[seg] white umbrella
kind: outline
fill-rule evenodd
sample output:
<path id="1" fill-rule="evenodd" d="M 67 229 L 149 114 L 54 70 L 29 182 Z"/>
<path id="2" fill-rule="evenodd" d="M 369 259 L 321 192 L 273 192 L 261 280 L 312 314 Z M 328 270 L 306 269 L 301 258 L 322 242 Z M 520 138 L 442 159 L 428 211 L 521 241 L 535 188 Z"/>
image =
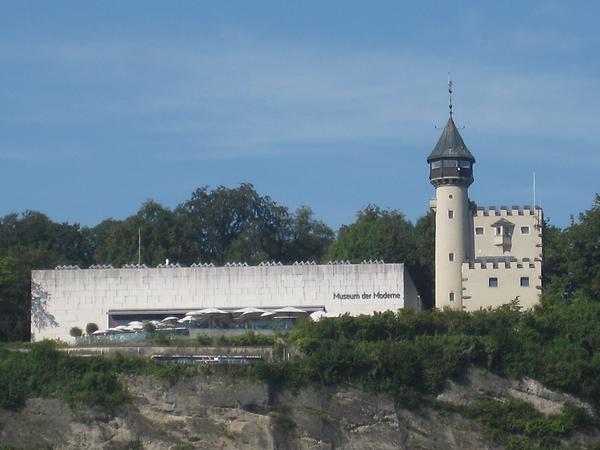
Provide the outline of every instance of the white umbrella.
<path id="1" fill-rule="evenodd" d="M 247 307 L 240 309 L 239 309 L 232 312 L 243 315 L 245 314 L 258 313 L 262 313 L 266 312 L 265 310 L 253 307 Z"/>
<path id="2" fill-rule="evenodd" d="M 163 322 L 176 321 L 180 318 L 174 316 L 170 316 L 161 320 L 161 322 Z"/>
<path id="3" fill-rule="evenodd" d="M 133 322 L 129 322 L 128 326 L 129 324 L 130 327 L 141 326 L 143 327 L 143 323 L 140 321 L 132 321 Z"/>
<path id="4" fill-rule="evenodd" d="M 186 315 L 184 318 L 178 320 L 179 323 L 191 322 L 195 320 L 194 317 Z"/>
<path id="5" fill-rule="evenodd" d="M 128 327 L 129 329 L 134 330 L 139 330 L 143 329 L 143 325 L 142 323 L 134 324 L 136 323 L 132 324 L 130 323 Z"/>
<path id="6" fill-rule="evenodd" d="M 206 308 L 195 312 L 195 315 L 204 315 L 208 314 L 212 315 L 223 314 L 228 314 L 228 312 L 215 308 Z"/>
<path id="7" fill-rule="evenodd" d="M 288 306 L 283 308 L 277 309 L 273 311 L 274 313 L 293 314 L 307 314 L 309 313 L 305 310 L 300 309 L 295 307 Z"/>
<path id="8" fill-rule="evenodd" d="M 102 330 L 98 330 L 96 331 L 95 331 L 91 334 L 94 335 L 104 334 L 107 332 Z"/>
<path id="9" fill-rule="evenodd" d="M 132 330 L 128 327 L 129 326 L 122 325 L 115 327 L 115 330 L 118 332 L 128 332 Z"/>
<path id="10" fill-rule="evenodd" d="M 272 312 L 266 312 L 260 315 L 262 316 L 259 317 L 269 317 L 274 315 L 274 313 Z"/>

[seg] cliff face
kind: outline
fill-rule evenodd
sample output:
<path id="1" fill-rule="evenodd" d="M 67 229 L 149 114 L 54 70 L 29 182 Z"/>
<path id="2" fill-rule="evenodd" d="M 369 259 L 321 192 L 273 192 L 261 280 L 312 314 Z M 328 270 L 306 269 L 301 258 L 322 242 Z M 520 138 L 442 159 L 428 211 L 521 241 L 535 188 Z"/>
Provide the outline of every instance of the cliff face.
<path id="1" fill-rule="evenodd" d="M 20 412 L 0 411 L 0 442 L 17 447 L 30 448 L 93 449 L 98 448 L 191 449 L 375 449 L 491 449 L 502 448 L 487 438 L 479 425 L 457 414 L 429 409 L 415 412 L 397 407 L 391 399 L 350 388 L 324 389 L 307 388 L 294 392 L 289 391 L 275 392 L 263 383 L 245 380 L 238 381 L 216 376 L 200 376 L 182 380 L 173 385 L 147 377 L 131 377 L 124 380 L 134 398 L 133 402 L 110 416 L 92 410 L 74 411 L 57 399 L 31 399 Z M 533 381 L 513 382 L 471 370 L 460 383 L 450 383 L 440 398 L 451 403 L 467 403 L 477 395 L 486 394 L 501 398 L 506 395 L 520 396 L 544 412 L 554 412 L 566 400 L 578 400 L 547 390 Z M 600 432 L 591 432 L 587 435 L 572 436 L 571 445 L 586 445 L 600 440 Z M 136 439 L 143 447 L 132 446 Z"/>

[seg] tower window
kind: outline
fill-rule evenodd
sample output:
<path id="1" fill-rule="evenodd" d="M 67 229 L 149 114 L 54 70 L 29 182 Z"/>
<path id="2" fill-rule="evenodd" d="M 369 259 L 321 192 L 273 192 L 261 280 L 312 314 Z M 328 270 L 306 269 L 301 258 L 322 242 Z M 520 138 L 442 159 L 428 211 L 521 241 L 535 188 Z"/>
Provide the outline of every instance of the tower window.
<path id="1" fill-rule="evenodd" d="M 520 286 L 523 287 L 529 287 L 529 277 L 520 277 Z"/>
<path id="2" fill-rule="evenodd" d="M 458 161 L 456 160 L 443 160 L 443 167 L 458 167 Z"/>
<path id="3" fill-rule="evenodd" d="M 448 217 L 449 219 L 453 219 L 454 215 L 454 214 L 453 210 L 448 210 Z"/>
<path id="4" fill-rule="evenodd" d="M 449 258 L 448 256 L 449 262 L 453 262 L 454 260 L 454 253 L 449 253 Z"/>
<path id="5" fill-rule="evenodd" d="M 455 299 L 455 297 L 454 292 L 450 292 L 448 296 L 449 301 L 453 302 Z"/>
<path id="6" fill-rule="evenodd" d="M 483 235 L 484 233 L 484 228 L 482 227 L 476 227 L 475 230 L 475 234 L 478 235 Z"/>
<path id="7" fill-rule="evenodd" d="M 489 287 L 494 287 L 492 288 L 498 287 L 498 278 L 496 277 L 490 277 L 488 283 Z"/>
<path id="8" fill-rule="evenodd" d="M 526 235 L 530 234 L 529 233 L 529 226 L 524 226 L 522 227 L 521 228 L 521 234 Z"/>

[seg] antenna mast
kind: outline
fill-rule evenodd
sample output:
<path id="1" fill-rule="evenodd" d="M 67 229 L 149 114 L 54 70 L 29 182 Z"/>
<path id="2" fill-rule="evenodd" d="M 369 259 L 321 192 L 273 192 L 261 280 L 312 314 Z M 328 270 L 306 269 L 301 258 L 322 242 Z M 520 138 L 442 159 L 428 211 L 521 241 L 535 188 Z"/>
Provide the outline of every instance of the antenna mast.
<path id="1" fill-rule="evenodd" d="M 451 119 L 453 115 L 453 114 L 452 93 L 453 93 L 452 89 L 453 87 L 453 83 L 451 79 L 450 72 L 448 72 L 448 83 L 449 103 L 449 112 Z"/>

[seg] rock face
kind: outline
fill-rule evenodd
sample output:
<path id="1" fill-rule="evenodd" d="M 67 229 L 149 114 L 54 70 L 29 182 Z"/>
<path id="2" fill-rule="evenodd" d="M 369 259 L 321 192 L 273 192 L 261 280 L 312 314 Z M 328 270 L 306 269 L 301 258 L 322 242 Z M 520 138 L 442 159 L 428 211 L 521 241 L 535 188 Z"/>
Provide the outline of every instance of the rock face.
<path id="1" fill-rule="evenodd" d="M 132 441 L 139 441 L 144 449 L 275 449 L 476 449 L 480 450 L 501 448 L 486 437 L 479 426 L 457 414 L 432 410 L 414 412 L 397 407 L 391 399 L 350 388 L 324 389 L 306 388 L 296 392 L 288 391 L 276 392 L 264 383 L 246 380 L 235 380 L 212 375 L 184 379 L 172 385 L 147 377 L 131 377 L 124 379 L 135 400 L 109 416 L 93 410 L 73 411 L 61 401 L 53 399 L 31 399 L 20 412 L 0 411 L 0 442 L 19 448 L 102 449 L 135 448 Z M 449 401 L 466 403 L 477 394 L 484 375 L 477 371 L 470 371 L 461 383 L 451 383 L 440 398 Z M 550 392 L 540 386 L 527 390 L 528 399 L 534 399 L 541 392 L 548 398 Z M 511 383 L 499 378 L 492 382 L 508 391 L 497 395 L 510 395 Z M 561 402 L 560 397 L 551 397 L 553 402 Z"/>

